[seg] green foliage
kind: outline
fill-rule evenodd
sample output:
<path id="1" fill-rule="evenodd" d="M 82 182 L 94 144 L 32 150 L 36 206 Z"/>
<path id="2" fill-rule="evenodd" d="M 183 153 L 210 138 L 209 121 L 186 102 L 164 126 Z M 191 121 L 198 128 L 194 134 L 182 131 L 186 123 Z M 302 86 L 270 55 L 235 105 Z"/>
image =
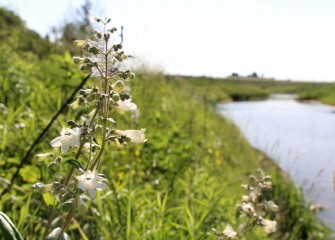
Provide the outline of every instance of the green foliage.
<path id="1" fill-rule="evenodd" d="M 161 75 L 142 74 L 132 81 L 132 97 L 138 105 L 141 112 L 139 117 L 131 120 L 126 116 L 116 116 L 107 124 L 120 123 L 119 128 L 130 125 L 134 128 L 146 127 L 147 142 L 142 145 L 130 145 L 125 149 L 117 149 L 111 145 L 107 145 L 108 152 L 103 160 L 103 171 L 109 180 L 108 186 L 109 190 L 102 193 L 98 192 L 96 201 L 91 204 L 87 213 L 76 212 L 69 226 L 72 239 L 215 239 L 214 235 L 210 234 L 212 226 L 222 230 L 228 222 L 236 223 L 235 210 L 244 191 L 239 187 L 255 169 L 262 168 L 273 177 L 274 191 L 270 193 L 269 199 L 273 199 L 279 206 L 278 232 L 270 236 L 257 229 L 248 232 L 244 239 L 323 239 L 328 235 L 328 231 L 317 220 L 306 204 L 302 196 L 271 161 L 262 154 L 251 148 L 234 125 L 217 114 L 209 103 L 232 99 L 235 93 L 241 99 L 265 98 L 268 92 L 252 84 L 247 91 L 239 89 L 232 82 L 227 91 L 221 91 L 221 81 L 168 77 Z M 83 76 L 74 65 L 69 54 L 59 55 L 45 55 L 43 61 L 34 54 L 22 54 L 15 48 L 0 43 L 0 93 L 0 126 L 0 179 L 10 179 L 26 152 L 54 114 L 66 100 Z M 51 207 L 57 200 L 45 189 L 46 185 L 33 185 L 45 195 L 31 191 L 31 178 L 37 175 L 41 176 L 39 181 L 46 182 L 50 179 L 58 176 L 58 164 L 49 165 L 48 160 L 38 161 L 35 157 L 21 172 L 10 191 L 0 199 L 0 209 L 18 224 L 18 231 L 24 233 L 24 239 L 34 239 L 43 232 Z M 74 111 L 69 109 L 59 117 L 42 143 L 37 146 L 35 153 L 44 153 L 50 151 L 49 143 L 54 137 L 59 135 L 59 130 L 65 123 L 65 119 L 73 118 Z M 54 222 L 55 229 L 50 238 L 59 232 L 60 221 L 56 218 Z M 19 26 L 23 23 L 14 17 L 13 23 Z M 14 36 L 11 41 L 18 44 L 19 38 Z M 70 161 L 68 165 L 81 166 L 76 162 Z M 91 87 L 100 86 L 98 79 Z M 2 186 L 7 186 L 8 182 L 1 180 Z"/>
<path id="2" fill-rule="evenodd" d="M 205 99 L 210 103 L 216 103 L 224 101 L 239 101 L 260 100 L 268 98 L 270 94 L 281 93 L 286 94 L 297 94 L 298 100 L 305 101 L 318 101 L 326 104 L 335 105 L 335 87 L 334 83 L 324 83 L 302 82 L 280 81 L 275 81 L 270 79 L 252 78 L 247 78 L 243 79 L 235 78 L 216 79 L 200 77 L 201 78 L 188 77 L 181 79 L 189 82 L 194 86 L 197 93 L 203 94 L 205 91 L 211 93 L 206 95 Z M 171 78 L 178 79 L 178 77 L 169 77 Z"/>

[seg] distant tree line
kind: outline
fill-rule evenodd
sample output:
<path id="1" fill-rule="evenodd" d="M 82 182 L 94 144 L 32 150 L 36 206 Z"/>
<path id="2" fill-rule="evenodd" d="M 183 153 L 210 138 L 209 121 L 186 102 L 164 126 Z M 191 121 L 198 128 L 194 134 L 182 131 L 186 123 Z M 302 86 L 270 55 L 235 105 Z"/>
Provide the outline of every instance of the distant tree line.
<path id="1" fill-rule="evenodd" d="M 247 77 L 252 78 L 258 78 L 258 74 L 255 72 L 251 73 L 253 74 L 247 75 Z M 240 75 L 239 74 L 234 72 L 234 73 L 231 74 L 231 77 L 240 77 Z"/>

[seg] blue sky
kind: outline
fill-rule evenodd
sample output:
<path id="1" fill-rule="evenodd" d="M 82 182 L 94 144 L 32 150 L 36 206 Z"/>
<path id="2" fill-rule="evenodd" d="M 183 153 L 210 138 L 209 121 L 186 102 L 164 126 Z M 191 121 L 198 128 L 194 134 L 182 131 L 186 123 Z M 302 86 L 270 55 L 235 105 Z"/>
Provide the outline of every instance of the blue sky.
<path id="1" fill-rule="evenodd" d="M 106 16 L 111 17 L 116 27 L 123 25 L 125 38 L 124 45 L 126 52 L 135 56 L 150 67 L 163 69 L 165 73 L 189 75 L 203 75 L 217 77 L 225 77 L 234 72 L 244 76 L 256 71 L 259 75 L 281 79 L 320 81 L 335 81 L 335 1 L 328 0 L 197 0 L 97 0 L 93 1 L 93 13 L 99 16 Z M 47 0 L 1 0 L 0 5 L 13 10 L 24 19 L 28 27 L 44 35 L 50 32 L 51 26 L 59 26 L 76 16 L 75 12 L 86 0 L 59 0 L 55 1 Z"/>

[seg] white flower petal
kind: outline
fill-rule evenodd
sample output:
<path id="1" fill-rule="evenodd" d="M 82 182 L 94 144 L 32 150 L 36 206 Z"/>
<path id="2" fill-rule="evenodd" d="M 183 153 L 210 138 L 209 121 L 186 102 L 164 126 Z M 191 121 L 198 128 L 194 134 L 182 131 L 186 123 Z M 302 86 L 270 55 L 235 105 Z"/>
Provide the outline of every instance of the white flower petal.
<path id="1" fill-rule="evenodd" d="M 230 239 L 235 239 L 237 235 L 237 232 L 234 231 L 231 225 L 228 224 L 223 232 L 224 236 Z"/>
<path id="2" fill-rule="evenodd" d="M 272 221 L 267 219 L 262 219 L 262 223 L 264 231 L 267 233 L 271 233 L 276 231 L 277 222 L 276 221 Z"/>
<path id="3" fill-rule="evenodd" d="M 131 142 L 136 143 L 142 143 L 148 140 L 145 138 L 145 134 L 144 134 L 146 129 L 142 129 L 140 130 L 126 130 L 122 131 L 120 130 L 116 130 L 115 133 L 121 135 L 121 136 L 125 136 L 131 140 Z"/>
<path id="4" fill-rule="evenodd" d="M 96 196 L 96 190 L 94 189 L 89 189 L 87 190 L 91 198 L 95 198 Z"/>
<path id="5" fill-rule="evenodd" d="M 102 182 L 97 181 L 96 185 L 96 189 L 101 191 L 105 189 L 106 188 L 106 184 Z"/>
<path id="6" fill-rule="evenodd" d="M 67 153 L 69 149 L 69 145 L 62 145 L 61 148 L 61 152 L 63 153 Z"/>
<path id="7" fill-rule="evenodd" d="M 54 139 L 50 142 L 51 146 L 56 147 L 61 147 L 62 154 L 68 152 L 69 147 L 74 146 L 79 146 L 80 144 L 80 139 L 81 129 L 77 127 L 72 129 L 62 128 L 61 132 L 61 136 Z"/>
<path id="8" fill-rule="evenodd" d="M 50 142 L 50 143 L 52 147 L 60 147 L 62 145 L 61 141 L 62 137 L 58 137 L 54 139 Z"/>
<path id="9" fill-rule="evenodd" d="M 78 181 L 78 186 L 83 192 L 87 191 L 91 198 L 95 198 L 96 196 L 96 190 L 103 190 L 106 188 L 106 184 L 98 180 L 99 177 L 98 176 L 96 169 L 95 169 L 91 172 L 90 170 L 86 171 L 83 175 L 79 176 L 76 177 Z"/>

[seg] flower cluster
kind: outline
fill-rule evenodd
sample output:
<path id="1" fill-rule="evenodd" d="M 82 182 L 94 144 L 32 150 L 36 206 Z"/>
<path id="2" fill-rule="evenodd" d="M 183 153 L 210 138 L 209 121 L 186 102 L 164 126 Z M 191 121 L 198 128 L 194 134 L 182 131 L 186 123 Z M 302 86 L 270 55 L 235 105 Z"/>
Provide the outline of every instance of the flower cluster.
<path id="1" fill-rule="evenodd" d="M 220 239 L 235 239 L 239 236 L 243 235 L 254 227 L 257 226 L 261 226 L 266 233 L 270 234 L 276 231 L 277 227 L 277 223 L 275 220 L 271 220 L 265 217 L 270 215 L 274 215 L 278 212 L 279 208 L 272 200 L 266 200 L 264 196 L 264 192 L 272 189 L 272 184 L 270 176 L 264 174 L 263 170 L 257 170 L 257 175 L 250 175 L 250 183 L 240 186 L 247 191 L 247 194 L 242 196 L 242 202 L 237 207 L 237 215 L 242 221 L 240 225 L 234 228 L 228 223 L 226 227 L 222 232 L 218 232 L 214 227 L 212 230 L 216 236 Z"/>
<path id="2" fill-rule="evenodd" d="M 68 164 L 70 168 L 68 173 L 51 184 L 36 183 L 32 187 L 38 189 L 43 194 L 49 194 L 48 197 L 55 200 L 47 203 L 53 205 L 53 211 L 61 209 L 68 213 L 60 231 L 63 235 L 72 215 L 77 214 L 75 210 L 86 211 L 88 207 L 86 203 L 88 197 L 93 199 L 97 196 L 96 191 L 101 191 L 105 189 L 108 181 L 106 176 L 97 172 L 102 166 L 103 153 L 113 144 L 117 147 L 126 147 L 128 143 L 143 143 L 147 141 L 144 128 L 137 130 L 126 130 L 116 129 L 116 121 L 111 117 L 115 114 L 138 114 L 137 105 L 133 102 L 130 93 L 129 80 L 134 79 L 135 75 L 131 71 L 122 69 L 121 62 L 127 58 L 122 49 L 122 44 L 114 41 L 112 35 L 118 30 L 114 27 L 109 27 L 111 20 L 96 18 L 96 22 L 102 26 L 102 32 L 98 29 L 94 31 L 96 40 L 77 40 L 73 43 L 83 51 L 83 55 L 73 57 L 74 63 L 78 65 L 81 70 L 89 74 L 95 84 L 79 90 L 77 99 L 69 106 L 75 109 L 82 108 L 88 113 L 80 116 L 78 121 L 71 120 L 67 122 L 68 127 L 63 127 L 59 136 L 53 139 L 49 144 L 55 148 L 60 148 L 62 157 L 58 155 L 56 150 L 52 152 L 39 154 L 35 157 L 41 161 L 51 157 L 55 160 L 47 166 L 51 167 L 55 165 Z M 49 235 L 51 223 L 54 216 L 49 218 L 43 240 Z"/>

